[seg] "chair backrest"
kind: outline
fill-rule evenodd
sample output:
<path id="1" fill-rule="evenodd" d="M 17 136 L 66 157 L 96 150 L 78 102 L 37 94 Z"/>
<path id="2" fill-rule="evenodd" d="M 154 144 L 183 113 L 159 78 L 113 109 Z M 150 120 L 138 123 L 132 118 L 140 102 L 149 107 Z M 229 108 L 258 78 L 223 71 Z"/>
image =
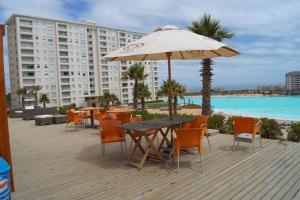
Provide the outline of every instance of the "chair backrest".
<path id="1" fill-rule="evenodd" d="M 234 135 L 236 135 L 242 133 L 253 133 L 254 126 L 255 120 L 254 122 L 254 118 L 250 117 L 246 117 L 234 116 L 233 118 L 232 116 L 233 124 L 233 129 Z"/>
<path id="2" fill-rule="evenodd" d="M 85 110 L 85 116 L 88 118 L 92 117 L 91 116 L 91 111 L 89 110 Z"/>
<path id="3" fill-rule="evenodd" d="M 101 126 L 100 135 L 102 139 L 106 139 L 118 137 L 120 138 L 124 138 L 124 131 L 116 126 L 121 125 L 121 121 L 115 120 L 105 120 L 101 122 Z"/>
<path id="4" fill-rule="evenodd" d="M 116 115 L 116 119 L 122 122 L 122 124 L 129 123 L 131 118 L 132 114 L 131 112 L 123 112 L 125 113 L 121 112 L 123 113 L 119 113 Z"/>
<path id="5" fill-rule="evenodd" d="M 200 128 L 203 126 L 201 125 L 207 124 L 208 120 L 208 116 L 206 115 L 198 115 L 193 117 L 194 119 L 194 121 L 192 122 L 185 123 L 183 126 L 183 128 Z"/>
<path id="6" fill-rule="evenodd" d="M 72 112 L 71 111 L 67 111 L 66 113 L 66 117 L 67 123 L 69 123 L 73 122 L 74 117 L 72 116 L 74 116 Z"/>
<path id="7" fill-rule="evenodd" d="M 101 120 L 101 115 L 99 111 L 97 113 L 97 111 L 93 113 L 93 115 L 94 119 L 100 122 Z"/>
<path id="8" fill-rule="evenodd" d="M 75 109 L 70 109 L 69 111 L 73 113 L 77 112 L 76 111 Z"/>
<path id="9" fill-rule="evenodd" d="M 202 148 L 202 140 L 203 136 L 202 129 L 200 128 L 182 128 L 184 129 L 179 129 L 175 130 L 176 134 L 176 140 L 175 138 L 176 146 L 176 154 L 179 155 L 180 148 L 187 148 L 198 147 L 199 154 L 201 152 Z"/>
<path id="10" fill-rule="evenodd" d="M 204 124 L 207 124 L 208 120 L 208 116 L 206 115 L 198 115 L 194 117 L 195 121 L 193 122 L 192 123 L 192 127 L 190 128 L 202 128 L 200 127 Z"/>

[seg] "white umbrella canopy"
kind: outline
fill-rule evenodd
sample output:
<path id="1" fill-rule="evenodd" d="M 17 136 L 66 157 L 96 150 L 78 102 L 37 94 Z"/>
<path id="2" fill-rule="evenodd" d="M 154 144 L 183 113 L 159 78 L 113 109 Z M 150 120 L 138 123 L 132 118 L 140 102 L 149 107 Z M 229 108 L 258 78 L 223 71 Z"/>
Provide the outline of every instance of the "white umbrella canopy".
<path id="1" fill-rule="evenodd" d="M 134 60 L 138 61 L 149 60 L 164 60 L 168 59 L 167 53 L 171 53 L 171 59 L 200 59 L 218 57 L 222 56 L 227 57 L 238 55 L 240 53 L 235 50 L 222 43 L 207 37 L 190 32 L 191 31 L 182 30 L 175 26 L 167 25 L 157 29 L 151 34 L 147 35 L 140 39 L 130 43 L 125 46 L 121 48 L 111 52 L 103 58 L 105 58 L 110 61 L 117 61 Z"/>
<path id="2" fill-rule="evenodd" d="M 222 43 L 207 37 L 184 30 L 182 30 L 175 26 L 167 25 L 156 29 L 153 33 L 149 34 L 138 40 L 132 42 L 123 47 L 108 53 L 104 58 L 110 61 L 125 61 L 129 60 L 133 61 L 156 60 L 168 60 L 168 83 L 169 93 L 168 97 L 169 101 L 169 114 L 171 120 L 172 118 L 172 99 L 173 93 L 171 85 L 171 59 L 183 59 L 181 60 L 190 59 L 201 59 L 219 57 L 231 57 L 239 54 L 239 52 Z"/>

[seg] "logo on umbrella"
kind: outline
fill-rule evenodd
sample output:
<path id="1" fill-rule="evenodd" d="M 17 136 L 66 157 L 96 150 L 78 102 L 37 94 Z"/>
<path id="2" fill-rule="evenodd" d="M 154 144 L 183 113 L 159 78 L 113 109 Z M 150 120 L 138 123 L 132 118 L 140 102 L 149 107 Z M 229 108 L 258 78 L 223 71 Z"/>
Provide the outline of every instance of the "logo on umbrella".
<path id="1" fill-rule="evenodd" d="M 123 50 L 128 51 L 138 48 L 139 48 L 145 45 L 143 44 L 145 43 L 139 43 L 135 44 L 131 44 L 124 47 Z"/>
<path id="2" fill-rule="evenodd" d="M 191 54 L 197 55 L 206 53 L 202 50 L 189 50 L 191 51 L 186 51 L 186 53 Z"/>

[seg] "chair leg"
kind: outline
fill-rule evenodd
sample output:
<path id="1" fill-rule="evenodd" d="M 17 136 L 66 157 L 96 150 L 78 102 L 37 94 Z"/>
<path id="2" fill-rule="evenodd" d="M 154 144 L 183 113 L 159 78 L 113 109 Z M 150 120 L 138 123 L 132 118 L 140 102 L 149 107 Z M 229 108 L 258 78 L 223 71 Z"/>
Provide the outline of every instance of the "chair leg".
<path id="1" fill-rule="evenodd" d="M 260 136 L 260 146 L 262 149 L 262 140 Z"/>
<path id="2" fill-rule="evenodd" d="M 133 141 L 134 140 L 131 140 L 130 149 L 131 152 Z"/>
<path id="3" fill-rule="evenodd" d="M 237 142 L 237 149 L 239 149 L 239 139 Z"/>
<path id="4" fill-rule="evenodd" d="M 209 148 L 210 149 L 211 149 L 210 140 L 209 141 L 209 136 L 207 136 L 207 140 Z"/>
<path id="5" fill-rule="evenodd" d="M 177 175 L 179 175 L 179 165 L 180 157 L 179 159 L 180 156 L 178 154 L 177 159 Z"/>
<path id="6" fill-rule="evenodd" d="M 235 152 L 235 138 L 233 141 L 233 149 Z"/>
<path id="7" fill-rule="evenodd" d="M 105 144 L 102 144 L 102 155 L 106 154 L 105 153 Z"/>
<path id="8" fill-rule="evenodd" d="M 201 163 L 202 173 L 204 173 L 203 161 L 202 156 L 202 152 L 200 155 L 200 159 Z"/>
<path id="9" fill-rule="evenodd" d="M 254 153 L 255 147 L 254 140 L 252 140 L 253 151 Z"/>
<path id="10" fill-rule="evenodd" d="M 122 142 L 120 142 L 121 144 L 121 151 L 123 154 L 123 147 Z"/>
<path id="11" fill-rule="evenodd" d="M 124 141 L 125 147 L 125 151 L 127 154 L 127 148 L 126 141 Z"/>

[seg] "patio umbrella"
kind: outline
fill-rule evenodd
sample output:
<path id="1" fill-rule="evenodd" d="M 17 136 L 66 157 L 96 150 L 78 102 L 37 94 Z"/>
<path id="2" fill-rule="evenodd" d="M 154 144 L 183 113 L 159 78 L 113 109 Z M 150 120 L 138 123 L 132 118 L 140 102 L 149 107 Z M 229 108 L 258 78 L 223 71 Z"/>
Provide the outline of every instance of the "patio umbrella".
<path id="1" fill-rule="evenodd" d="M 239 52 L 222 43 L 207 37 L 193 33 L 189 31 L 183 30 L 175 26 L 168 25 L 156 29 L 154 32 L 126 45 L 123 47 L 108 53 L 104 58 L 110 61 L 125 61 L 129 60 L 133 61 L 156 60 L 168 60 L 168 82 L 169 92 L 168 96 L 169 100 L 169 114 L 171 120 L 172 118 L 172 98 L 173 94 L 171 84 L 171 59 L 180 59 L 184 60 L 191 59 L 203 59 L 223 56 L 226 57 L 231 57 L 239 54 Z"/>

